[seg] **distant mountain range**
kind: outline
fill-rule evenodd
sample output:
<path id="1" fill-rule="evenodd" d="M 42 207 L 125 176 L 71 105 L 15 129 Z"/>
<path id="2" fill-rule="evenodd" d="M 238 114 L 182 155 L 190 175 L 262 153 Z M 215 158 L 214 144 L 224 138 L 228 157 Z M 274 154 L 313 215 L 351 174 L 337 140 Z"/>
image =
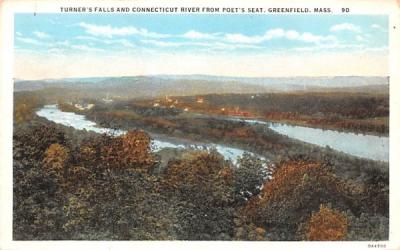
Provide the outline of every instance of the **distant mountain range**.
<path id="1" fill-rule="evenodd" d="M 303 76 L 295 77 L 229 77 L 223 76 L 201 75 L 158 75 L 159 78 L 164 79 L 169 79 L 180 80 L 184 79 L 189 80 L 202 80 L 209 81 L 228 82 L 232 81 L 250 84 L 263 85 L 267 86 L 282 85 L 316 86 L 325 87 L 349 87 L 360 86 L 373 85 L 388 84 L 388 77 L 375 77 L 353 76 L 344 76 L 322 77 L 301 77 Z"/>
<path id="2" fill-rule="evenodd" d="M 166 95 L 194 95 L 216 93 L 257 93 L 291 91 L 355 91 L 359 92 L 368 91 L 388 91 L 388 85 L 389 81 L 388 77 L 336 76 L 338 77 L 232 77 L 201 75 L 156 75 L 153 76 L 111 77 L 75 78 L 39 80 L 32 81 L 16 80 L 14 84 L 14 91 L 30 91 L 51 88 L 62 88 L 74 90 L 90 91 L 94 91 L 99 94 L 109 93 L 111 96 L 132 97 L 152 97 Z"/>

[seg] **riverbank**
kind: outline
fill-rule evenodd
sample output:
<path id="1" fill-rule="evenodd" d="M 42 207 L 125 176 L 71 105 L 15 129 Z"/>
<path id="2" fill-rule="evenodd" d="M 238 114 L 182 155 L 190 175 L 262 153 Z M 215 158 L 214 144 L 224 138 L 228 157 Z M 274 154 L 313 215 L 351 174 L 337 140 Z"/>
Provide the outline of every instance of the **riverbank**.
<path id="1" fill-rule="evenodd" d="M 151 126 L 139 122 L 140 120 L 125 119 L 112 117 L 109 110 L 104 110 L 105 113 L 93 110 L 87 117 L 92 120 L 95 116 L 99 124 L 107 124 L 120 130 L 128 130 L 134 128 L 144 129 L 151 133 L 165 134 L 163 136 L 179 138 L 184 137 L 186 141 L 191 141 L 227 145 L 231 148 L 240 149 L 258 154 L 274 162 L 306 159 L 318 162 L 325 162 L 333 167 L 337 173 L 345 178 L 359 178 L 361 174 L 366 169 L 379 167 L 382 171 L 388 170 L 388 164 L 386 163 L 363 159 L 333 150 L 328 147 L 325 148 L 306 143 L 280 135 L 272 129 L 267 127 L 263 124 L 250 124 L 240 120 L 236 121 L 211 118 L 184 119 L 181 117 L 175 117 L 172 123 L 177 125 L 172 127 L 165 127 Z M 94 126 L 101 131 L 102 127 Z M 85 119 L 84 115 L 79 118 Z"/>
<path id="2" fill-rule="evenodd" d="M 300 92 L 292 93 L 250 94 L 224 94 L 222 95 L 214 94 L 198 96 L 175 97 L 171 96 L 165 99 L 143 100 L 134 102 L 136 105 L 149 108 L 154 106 L 169 108 L 174 108 L 191 112 L 213 115 L 232 116 L 257 119 L 265 121 L 271 121 L 295 125 L 363 134 L 382 136 L 388 136 L 389 132 L 389 99 L 387 94 L 379 93 L 374 94 L 370 93 L 357 93 L 335 92 L 330 93 L 308 92 L 304 93 Z"/>
<path id="3" fill-rule="evenodd" d="M 230 147 L 222 144 L 217 144 L 204 141 L 196 141 L 186 138 L 181 138 L 170 136 L 164 134 L 148 133 L 152 138 L 152 150 L 156 152 L 165 148 L 190 149 L 207 150 L 205 151 L 215 150 L 235 165 L 237 164 L 237 158 L 242 156 L 246 151 L 239 148 Z M 39 116 L 59 124 L 72 127 L 79 130 L 83 130 L 92 131 L 98 133 L 104 133 L 117 136 L 121 135 L 132 129 L 132 127 L 127 127 L 116 129 L 106 128 L 98 126 L 95 122 L 86 119 L 84 115 L 61 111 L 56 104 L 51 105 L 46 105 L 36 113 Z M 247 151 L 247 153 L 254 155 L 251 151 Z M 257 157 L 263 158 L 261 155 Z"/>
<path id="4" fill-rule="evenodd" d="M 254 132 L 254 125 L 261 125 L 265 128 L 300 141 L 323 147 L 328 147 L 358 157 L 387 162 L 389 161 L 389 141 L 388 137 L 382 137 L 323 129 L 269 122 L 257 119 L 218 115 L 213 115 L 190 112 L 179 112 L 176 110 L 166 110 L 162 108 L 142 108 L 138 111 L 117 106 L 111 105 L 91 110 L 87 112 L 79 112 L 85 114 L 90 119 L 96 119 L 106 127 L 114 127 L 118 128 L 122 127 L 126 130 L 133 127 L 142 129 L 148 132 L 167 135 L 174 137 L 183 138 L 195 141 L 209 141 L 215 143 L 223 143 L 232 145 L 232 136 L 240 140 L 235 141 L 235 147 L 248 149 L 247 144 L 243 145 L 242 141 L 249 140 L 249 137 L 256 137 L 264 133 L 269 133 L 272 131 Z M 221 124 L 213 124 L 217 122 Z"/>

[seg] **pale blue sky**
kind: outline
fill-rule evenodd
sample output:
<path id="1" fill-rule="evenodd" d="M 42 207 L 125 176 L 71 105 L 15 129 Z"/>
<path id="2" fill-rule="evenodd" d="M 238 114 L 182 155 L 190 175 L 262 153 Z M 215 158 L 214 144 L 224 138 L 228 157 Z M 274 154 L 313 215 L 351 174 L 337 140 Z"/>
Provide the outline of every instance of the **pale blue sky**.
<path id="1" fill-rule="evenodd" d="M 387 54 L 388 44 L 388 21 L 387 16 L 372 15 L 165 15 L 155 14 L 151 15 L 129 14 L 39 14 L 35 16 L 31 14 L 15 14 L 15 43 L 16 57 L 22 62 L 25 56 L 29 60 L 61 56 L 75 56 L 79 55 L 105 61 L 102 57 L 114 55 L 126 56 L 125 60 L 139 56 L 143 58 L 143 64 L 150 64 L 149 58 L 161 55 L 167 59 L 181 54 L 189 63 L 199 60 L 200 55 L 205 57 L 213 55 L 221 62 L 229 58 L 237 60 L 242 56 L 259 55 L 274 57 L 278 52 L 283 56 L 305 53 L 325 53 L 352 53 L 374 53 L 374 56 Z M 211 73 L 206 69 L 201 72 L 201 67 L 196 70 L 190 70 L 186 73 Z M 153 67 L 154 74 L 166 72 Z M 130 75 L 130 72 L 121 72 L 120 74 Z M 119 74 L 115 70 L 109 74 Z M 192 66 L 199 67 L 199 62 Z M 224 68 L 223 74 L 228 74 Z M 60 61 L 59 66 L 64 67 Z"/>

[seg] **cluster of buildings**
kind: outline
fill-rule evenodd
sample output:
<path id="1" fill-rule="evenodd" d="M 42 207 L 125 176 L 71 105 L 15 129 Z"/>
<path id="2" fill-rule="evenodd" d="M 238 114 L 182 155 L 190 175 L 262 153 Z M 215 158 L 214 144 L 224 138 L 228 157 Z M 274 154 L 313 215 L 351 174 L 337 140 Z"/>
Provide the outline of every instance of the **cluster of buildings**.
<path id="1" fill-rule="evenodd" d="M 92 103 L 88 103 L 80 101 L 75 103 L 74 103 L 71 101 L 65 103 L 67 104 L 74 107 L 75 108 L 79 110 L 89 110 L 93 108 L 96 105 Z"/>
<path id="2" fill-rule="evenodd" d="M 76 108 L 80 110 L 89 110 L 93 108 L 96 105 L 91 103 L 87 104 L 83 104 L 77 103 L 73 106 Z"/>
<path id="3" fill-rule="evenodd" d="M 251 112 L 247 111 L 242 111 L 238 106 L 233 109 L 223 107 L 219 110 L 225 115 L 235 116 L 248 117 L 252 117 L 254 116 Z M 154 101 L 153 106 L 154 107 L 163 107 L 176 108 L 179 103 L 178 99 L 173 99 L 168 96 L 165 96 L 165 99 L 161 100 L 159 99 Z M 204 103 L 204 97 L 198 96 L 193 102 L 193 103 L 202 104 Z M 185 111 L 189 111 L 190 107 L 179 107 L 181 108 Z M 251 96 L 252 100 L 255 96 Z"/>
<path id="4" fill-rule="evenodd" d="M 159 107 L 163 106 L 164 108 L 164 105 L 161 104 L 162 102 L 166 104 L 165 106 L 170 108 L 176 108 L 176 107 L 179 103 L 178 99 L 171 99 L 170 97 L 166 96 L 165 95 L 165 100 L 161 101 L 162 100 L 155 100 L 154 104 L 153 102 L 153 107 Z M 183 111 L 188 111 L 189 109 L 188 107 L 184 107 Z"/>

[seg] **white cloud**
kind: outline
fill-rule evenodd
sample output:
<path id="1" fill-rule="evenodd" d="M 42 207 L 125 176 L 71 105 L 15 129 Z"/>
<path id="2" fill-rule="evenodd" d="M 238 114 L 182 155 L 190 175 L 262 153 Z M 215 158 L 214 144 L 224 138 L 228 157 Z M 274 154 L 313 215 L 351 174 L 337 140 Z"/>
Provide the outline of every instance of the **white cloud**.
<path id="1" fill-rule="evenodd" d="M 239 43 L 252 43 L 254 44 L 277 38 L 281 38 L 285 36 L 286 32 L 282 29 L 279 28 L 275 29 L 271 29 L 265 32 L 265 34 L 261 36 L 257 35 L 258 36 L 249 36 L 238 33 L 232 34 L 227 34 L 226 33 L 225 38 L 228 42 Z M 293 31 L 290 31 L 289 35 L 291 38 L 299 34 L 294 34 Z"/>
<path id="2" fill-rule="evenodd" d="M 110 45 L 113 44 L 119 44 L 125 46 L 123 47 L 132 48 L 136 46 L 133 43 L 126 39 L 100 39 L 96 37 L 86 36 L 78 36 L 74 38 L 80 40 L 91 41 L 106 44 Z"/>
<path id="3" fill-rule="evenodd" d="M 69 46 L 70 44 L 71 43 L 67 40 L 63 40 L 65 41 L 59 41 L 54 44 L 64 46 Z"/>
<path id="4" fill-rule="evenodd" d="M 378 30 L 385 32 L 387 32 L 387 29 L 382 26 L 378 24 L 372 24 L 370 27 L 371 29 Z"/>
<path id="5" fill-rule="evenodd" d="M 372 24 L 370 27 L 374 29 L 383 29 L 382 26 L 381 26 L 377 24 Z"/>
<path id="6" fill-rule="evenodd" d="M 73 49 L 81 50 L 87 52 L 104 52 L 104 50 L 103 49 L 95 48 L 84 45 L 71 45 L 70 47 Z"/>
<path id="7" fill-rule="evenodd" d="M 331 26 L 330 31 L 332 32 L 349 31 L 358 33 L 361 32 L 361 27 L 350 23 L 340 23 L 342 24 L 338 24 Z"/>
<path id="8" fill-rule="evenodd" d="M 44 32 L 36 31 L 33 32 L 35 36 L 41 39 L 51 38 L 50 37 L 50 35 Z"/>
<path id="9" fill-rule="evenodd" d="M 127 40 L 123 39 L 117 41 L 116 42 L 121 44 L 122 45 L 126 47 L 131 48 L 135 47 L 135 45 Z"/>
<path id="10" fill-rule="evenodd" d="M 106 44 L 119 44 L 123 46 L 128 48 L 132 48 L 136 46 L 131 42 L 125 39 L 119 39 L 117 40 L 104 40 L 103 42 Z"/>
<path id="11" fill-rule="evenodd" d="M 264 42 L 269 40 L 276 39 L 284 38 L 289 40 L 293 40 L 305 42 L 310 43 L 317 43 L 315 44 L 326 42 L 336 42 L 337 38 L 333 35 L 325 36 L 314 35 L 314 34 L 308 32 L 302 33 L 297 32 L 299 31 L 291 30 L 286 30 L 279 28 L 266 31 L 264 35 L 260 36 L 247 36 L 239 33 L 233 34 L 225 34 L 225 38 L 228 42 L 237 43 L 242 43 L 255 44 Z"/>
<path id="12" fill-rule="evenodd" d="M 365 38 L 363 36 L 359 35 L 357 35 L 356 38 L 357 41 L 361 42 L 365 41 Z"/>
<path id="13" fill-rule="evenodd" d="M 22 42 L 24 43 L 36 45 L 44 45 L 43 43 L 37 40 L 30 38 L 20 37 L 16 37 L 17 40 Z"/>
<path id="14" fill-rule="evenodd" d="M 272 29 L 267 31 L 263 37 L 264 40 L 268 40 L 276 38 L 280 38 L 284 36 L 285 36 L 285 31 L 282 29 L 278 28 L 276 29 Z"/>
<path id="15" fill-rule="evenodd" d="M 178 47 L 182 45 L 182 43 L 176 42 L 169 42 L 154 40 L 141 40 L 142 43 L 147 44 L 148 44 L 160 47 Z"/>
<path id="16" fill-rule="evenodd" d="M 262 48 L 262 47 L 250 44 L 235 44 L 220 42 L 219 41 L 213 42 L 170 42 L 154 40 L 141 40 L 142 43 L 149 44 L 159 47 L 177 47 L 190 46 L 199 47 L 209 50 L 207 51 L 214 50 L 225 50 L 244 49 L 242 48 L 251 49 L 257 49 Z"/>
<path id="17" fill-rule="evenodd" d="M 78 24 L 78 25 L 86 30 L 87 33 L 92 35 L 99 36 L 103 36 L 111 38 L 112 36 L 117 35 L 122 36 L 127 35 L 138 34 L 139 30 L 133 27 L 114 28 L 110 25 L 105 25 L 107 26 L 89 24 L 84 22 L 82 22 Z"/>
<path id="18" fill-rule="evenodd" d="M 100 42 L 104 40 L 102 39 L 100 39 L 96 37 L 88 36 L 76 36 L 75 39 L 83 40 L 87 40 Z"/>
<path id="19" fill-rule="evenodd" d="M 255 45 L 249 44 L 233 44 L 229 43 L 217 42 L 216 43 L 208 44 L 209 47 L 215 49 L 226 49 L 230 50 L 239 49 L 259 49 L 263 48 L 263 47 Z"/>
<path id="20" fill-rule="evenodd" d="M 234 34 L 226 34 L 225 37 L 228 42 L 237 43 L 258 43 L 262 42 L 262 37 L 260 36 L 247 36 L 242 34 L 236 33 Z"/>
<path id="21" fill-rule="evenodd" d="M 308 52 L 314 51 L 312 52 L 319 51 L 333 50 L 344 49 L 351 49 L 353 53 L 354 52 L 359 51 L 365 48 L 365 46 L 360 44 L 347 44 L 334 43 L 330 44 L 321 44 L 316 46 L 302 47 L 293 48 L 292 50 L 295 51 L 310 51 Z"/>
<path id="22" fill-rule="evenodd" d="M 213 34 L 204 33 L 193 30 L 190 30 L 182 35 L 182 37 L 190 39 L 214 39 L 215 37 L 215 35 Z"/>
<path id="23" fill-rule="evenodd" d="M 216 33 L 205 33 L 194 30 L 192 30 L 180 35 L 174 35 L 162 34 L 151 32 L 145 29 L 139 29 L 132 26 L 116 28 L 109 25 L 103 26 L 84 23 L 80 23 L 79 26 L 83 27 L 87 33 L 94 36 L 77 36 L 76 39 L 87 40 L 109 44 L 120 44 L 126 47 L 135 47 L 129 40 L 108 40 L 98 39 L 99 36 L 111 38 L 115 36 L 139 35 L 145 37 L 155 39 L 145 39 L 141 40 L 141 43 L 153 45 L 159 47 L 175 47 L 186 46 L 209 47 L 213 49 L 259 48 L 261 47 L 255 45 L 269 40 L 276 39 L 285 39 L 317 44 L 326 43 L 337 43 L 337 39 L 334 35 L 325 36 L 315 35 L 308 32 L 301 33 L 295 30 L 285 30 L 281 28 L 277 28 L 268 30 L 262 35 L 249 36 L 239 33 L 228 34 Z M 213 40 L 214 43 L 187 42 L 177 41 L 160 41 L 155 38 L 166 38 L 168 37 L 177 37 L 195 40 Z"/>
<path id="24" fill-rule="evenodd" d="M 150 32 L 146 29 L 133 27 L 134 26 L 118 27 L 113 27 L 110 25 L 96 25 L 83 22 L 81 22 L 77 25 L 85 29 L 86 33 L 96 36 L 99 36 L 111 38 L 114 36 L 119 36 L 138 35 L 147 37 L 158 38 L 162 38 L 169 37 L 169 35 Z"/>
<path id="25" fill-rule="evenodd" d="M 293 30 L 290 30 L 286 32 L 286 37 L 290 40 L 294 40 L 298 38 L 300 34 L 298 32 Z"/>
<path id="26" fill-rule="evenodd" d="M 305 33 L 304 33 L 296 39 L 299 40 L 306 42 L 317 43 L 324 39 L 323 38 L 322 36 L 317 36 L 307 32 Z"/>

